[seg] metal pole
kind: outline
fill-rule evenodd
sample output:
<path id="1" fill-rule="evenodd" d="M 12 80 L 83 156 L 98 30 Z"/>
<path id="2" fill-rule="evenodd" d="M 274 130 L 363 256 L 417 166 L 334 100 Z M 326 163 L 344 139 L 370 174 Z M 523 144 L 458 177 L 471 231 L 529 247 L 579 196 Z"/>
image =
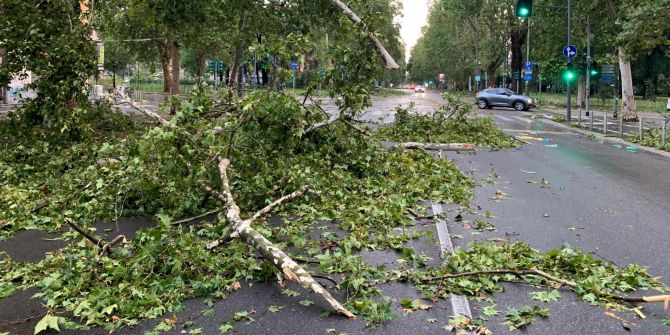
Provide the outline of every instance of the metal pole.
<path id="1" fill-rule="evenodd" d="M 531 24 L 531 19 L 532 18 L 528 17 L 527 22 L 528 26 L 527 35 L 527 42 L 526 40 L 527 47 L 526 62 L 530 61 L 530 44 Z M 528 94 L 529 94 L 529 92 L 528 88 L 529 82 L 527 81 L 525 81 L 525 93 Z"/>
<path id="2" fill-rule="evenodd" d="M 590 88 L 591 64 L 592 60 L 591 55 L 591 36 L 589 19 L 587 18 L 587 56 L 586 79 L 586 116 L 590 116 Z"/>
<path id="3" fill-rule="evenodd" d="M 638 126 L 639 138 L 640 142 L 644 141 L 643 140 L 643 118 L 641 117 L 639 117 L 639 128 Z"/>
<path id="4" fill-rule="evenodd" d="M 624 134 L 623 119 L 623 115 L 619 116 L 619 128 L 620 138 L 624 139 Z"/>
<path id="5" fill-rule="evenodd" d="M 567 29 L 568 45 L 571 45 L 572 38 L 571 36 L 572 24 L 571 19 L 572 21 L 572 0 L 568 0 L 568 18 Z M 572 113 L 571 106 L 571 87 L 569 79 L 567 82 L 567 116 L 568 126 L 571 122 Z"/>
<path id="6" fill-rule="evenodd" d="M 605 134 L 606 136 L 608 129 L 608 116 L 606 112 L 604 115 L 604 116 L 603 134 Z"/>
<path id="7" fill-rule="evenodd" d="M 662 125 L 662 145 L 665 147 L 667 139 L 667 134 L 666 130 L 667 126 L 667 121 L 668 120 L 664 119 Z"/>

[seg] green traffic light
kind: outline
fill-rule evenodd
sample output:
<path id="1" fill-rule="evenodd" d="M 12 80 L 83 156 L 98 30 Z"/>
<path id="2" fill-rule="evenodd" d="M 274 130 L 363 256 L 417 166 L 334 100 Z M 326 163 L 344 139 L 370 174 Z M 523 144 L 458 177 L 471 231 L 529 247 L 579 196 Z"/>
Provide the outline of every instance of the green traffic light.
<path id="1" fill-rule="evenodd" d="M 524 17 L 528 16 L 529 12 L 528 8 L 520 8 L 519 11 L 519 16 Z"/>
<path id="2" fill-rule="evenodd" d="M 598 73 L 598 71 L 596 70 L 591 70 L 590 74 L 593 76 L 597 75 Z"/>

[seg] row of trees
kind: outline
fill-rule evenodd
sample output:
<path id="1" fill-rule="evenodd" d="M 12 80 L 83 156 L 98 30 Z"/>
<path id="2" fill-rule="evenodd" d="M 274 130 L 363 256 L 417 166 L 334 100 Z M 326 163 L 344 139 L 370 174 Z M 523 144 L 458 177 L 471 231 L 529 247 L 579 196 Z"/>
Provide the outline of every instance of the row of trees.
<path id="1" fill-rule="evenodd" d="M 436 77 L 438 73 L 445 73 L 452 87 L 460 88 L 479 68 L 492 82 L 498 73 L 508 74 L 505 64 L 510 59 L 509 71 L 521 74 L 526 52 L 526 43 L 529 31 L 527 21 L 516 17 L 514 9 L 516 0 L 493 1 L 487 0 L 464 1 L 452 0 L 438 0 L 433 3 L 429 18 L 429 23 L 411 56 L 409 72 L 414 80 Z M 666 47 L 670 31 L 670 1 L 662 0 L 630 1 L 626 0 L 573 0 L 573 42 L 581 53 L 573 62 L 577 67 L 585 61 L 587 26 L 591 29 L 594 60 L 601 64 L 618 64 L 620 72 L 624 119 L 636 119 L 633 80 L 638 87 L 645 86 L 645 79 L 654 78 L 654 87 L 660 86 L 658 77 L 667 67 L 657 66 L 658 62 L 667 64 Z M 539 74 L 548 79 L 558 78 L 567 64 L 561 50 L 567 43 L 567 17 L 565 9 L 540 6 L 550 4 L 537 2 L 531 23 L 531 58 L 539 67 Z M 521 75 L 512 77 L 511 83 L 515 88 L 519 79 Z M 550 5 L 565 5 L 564 1 Z M 584 88 L 583 81 L 579 86 L 581 92 Z"/>
<path id="2" fill-rule="evenodd" d="M 235 88 L 240 81 L 242 66 L 245 62 L 250 65 L 243 68 L 262 74 L 265 84 L 274 84 L 277 80 L 277 68 L 288 68 L 291 61 L 299 61 L 307 66 L 324 68 L 330 64 L 331 52 L 337 50 L 337 44 L 343 42 L 342 31 L 351 32 L 342 26 L 346 17 L 336 20 L 330 19 L 337 10 L 330 1 L 210 1 L 206 0 L 188 1 L 175 1 L 104 0 L 98 3 L 99 13 L 94 21 L 105 39 L 108 52 L 108 68 L 114 72 L 122 72 L 128 63 L 136 62 L 151 63 L 157 62 L 162 70 L 164 91 L 168 93 L 179 93 L 180 69 L 185 66 L 194 76 L 204 80 L 207 60 L 222 60 L 226 69 L 227 86 Z M 394 58 L 403 63 L 404 49 L 399 38 L 399 27 L 390 19 L 400 13 L 400 3 L 395 0 L 376 0 L 372 1 L 351 1 L 347 4 L 376 32 Z M 290 50 L 292 45 L 282 45 L 288 35 L 309 39 L 311 46 L 304 52 L 298 49 L 299 38 L 295 40 L 294 50 Z M 293 59 L 280 59 L 272 53 L 277 51 L 294 51 Z M 387 72 L 383 77 L 394 76 L 403 71 Z"/>

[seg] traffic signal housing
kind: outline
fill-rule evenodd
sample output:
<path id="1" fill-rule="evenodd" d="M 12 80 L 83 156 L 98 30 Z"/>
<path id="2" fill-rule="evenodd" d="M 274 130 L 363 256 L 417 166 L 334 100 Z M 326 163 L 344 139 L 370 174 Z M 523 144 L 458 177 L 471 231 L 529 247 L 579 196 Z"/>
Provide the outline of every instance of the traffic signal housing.
<path id="1" fill-rule="evenodd" d="M 526 18 L 531 17 L 533 12 L 533 0 L 518 0 L 517 2 L 516 9 L 516 13 L 517 17 Z"/>
<path id="2" fill-rule="evenodd" d="M 590 67 L 590 70 L 589 75 L 592 77 L 599 77 L 601 70 L 600 72 L 600 67 L 597 62 L 593 62 Z"/>
<path id="3" fill-rule="evenodd" d="M 568 63 L 567 67 L 566 68 L 563 73 L 563 78 L 566 83 L 571 83 L 575 81 L 578 77 L 578 73 L 574 68 L 572 63 Z"/>

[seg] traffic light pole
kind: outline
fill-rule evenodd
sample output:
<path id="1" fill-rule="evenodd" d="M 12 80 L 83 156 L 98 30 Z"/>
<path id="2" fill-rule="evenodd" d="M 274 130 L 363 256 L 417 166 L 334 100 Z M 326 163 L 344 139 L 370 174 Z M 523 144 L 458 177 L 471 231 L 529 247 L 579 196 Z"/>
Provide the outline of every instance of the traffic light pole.
<path id="1" fill-rule="evenodd" d="M 527 35 L 527 40 L 526 45 L 527 43 L 527 48 L 526 61 L 530 61 L 530 44 L 531 24 L 531 17 L 526 18 L 528 22 Z M 529 81 L 525 81 L 525 91 L 524 89 L 525 94 L 529 94 Z"/>
<path id="2" fill-rule="evenodd" d="M 590 122 L 591 130 L 593 127 L 593 117 L 590 111 L 590 88 L 591 66 L 592 62 L 591 53 L 591 38 L 590 25 L 589 18 L 587 18 L 587 25 L 586 29 L 587 33 L 587 53 L 586 76 L 586 116 L 590 118 Z"/>
<path id="3" fill-rule="evenodd" d="M 568 45 L 571 45 L 572 39 L 571 33 L 572 29 L 572 0 L 568 0 L 568 18 L 567 29 Z M 567 121 L 570 126 L 572 113 L 571 107 L 572 109 L 571 102 L 571 81 L 567 81 Z"/>

